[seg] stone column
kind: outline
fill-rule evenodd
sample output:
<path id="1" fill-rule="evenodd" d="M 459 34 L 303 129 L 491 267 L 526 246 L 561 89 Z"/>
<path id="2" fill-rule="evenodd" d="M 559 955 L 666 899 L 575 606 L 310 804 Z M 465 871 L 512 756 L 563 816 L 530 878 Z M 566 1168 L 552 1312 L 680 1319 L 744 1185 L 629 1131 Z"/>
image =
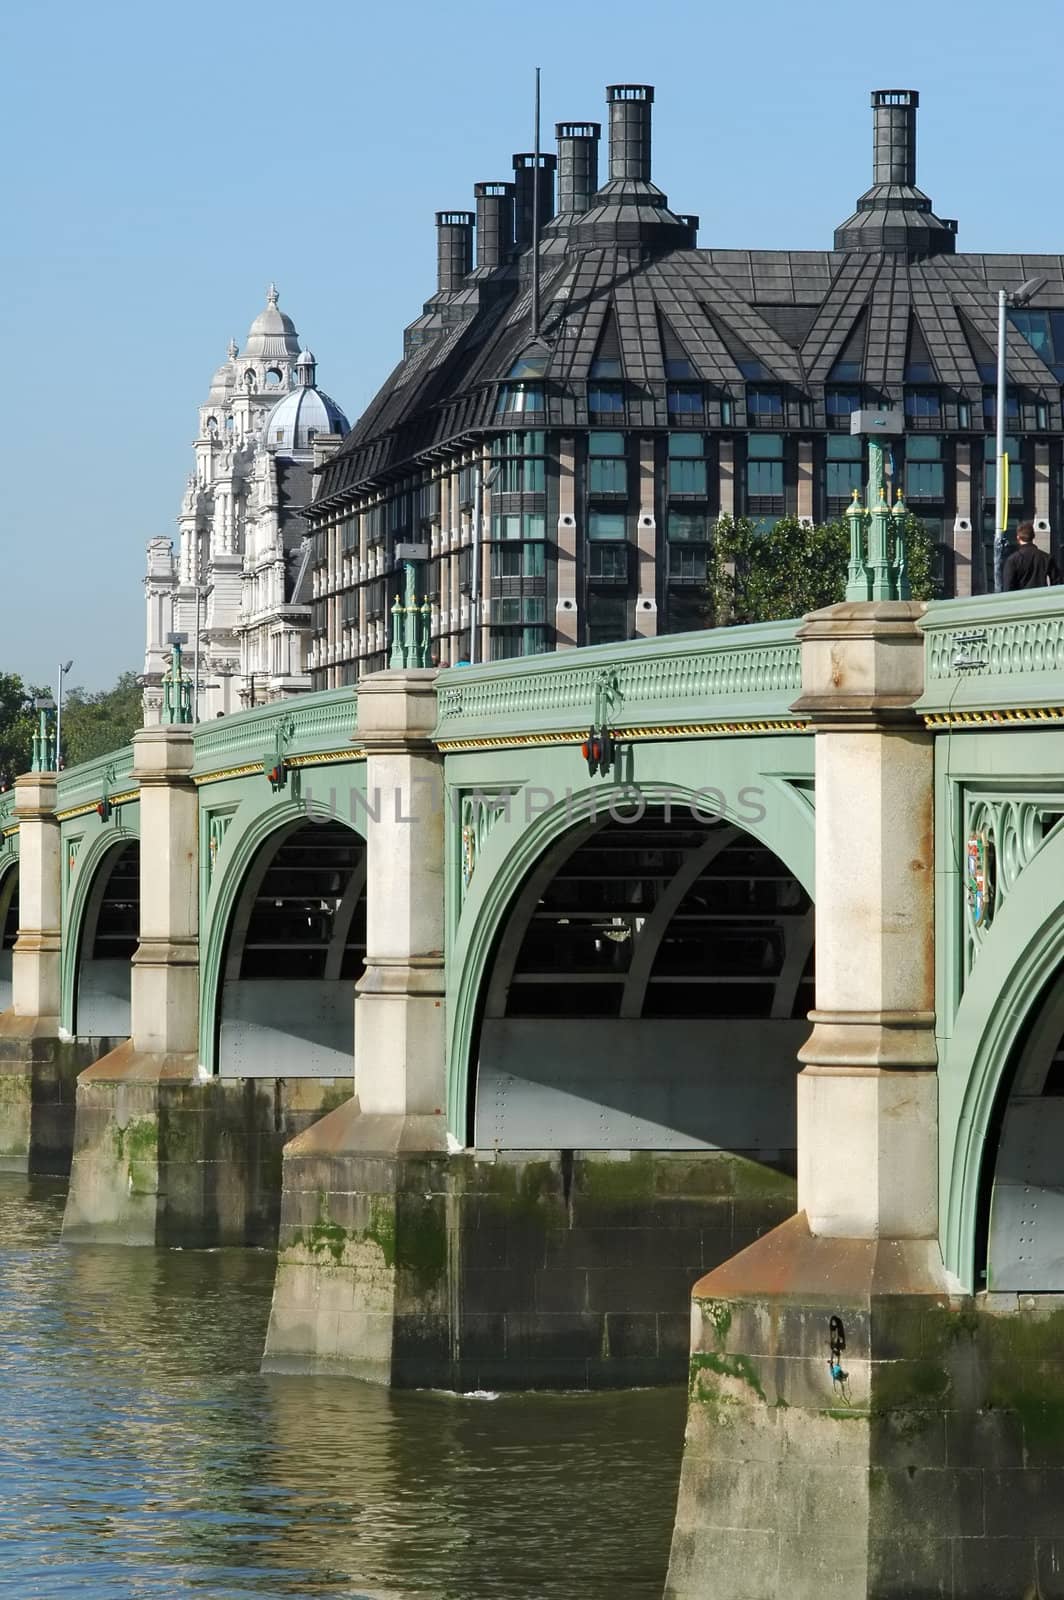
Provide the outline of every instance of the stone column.
<path id="1" fill-rule="evenodd" d="M 920 603 L 841 604 L 807 618 L 801 631 L 803 692 L 794 709 L 813 720 L 816 742 L 816 1007 L 798 1081 L 798 1215 L 696 1284 L 693 1303 L 690 1411 L 667 1594 L 673 1600 L 717 1593 L 717 1572 L 742 1571 L 741 1593 L 764 1600 L 831 1594 L 838 1600 L 971 1591 L 938 1588 L 942 1562 L 953 1558 L 942 1535 L 964 1485 L 945 1445 L 951 1381 L 928 1355 L 935 1317 L 952 1309 L 937 1240 L 937 1095 L 934 1020 L 933 741 L 911 709 L 923 688 L 923 642 L 916 626 Z M 982 1532 L 981 1502 L 966 1533 Z"/>
<path id="2" fill-rule="evenodd" d="M 973 466 L 972 462 L 973 446 L 967 440 L 956 444 L 955 484 L 956 488 L 956 508 L 953 531 L 953 594 L 958 598 L 970 596 L 972 592 L 973 507 L 972 482 Z"/>
<path id="3" fill-rule="evenodd" d="M 812 523 L 814 515 L 814 445 L 812 439 L 803 438 L 798 440 L 797 451 L 797 515 L 800 521 Z"/>
<path id="4" fill-rule="evenodd" d="M 431 738 L 436 719 L 435 673 L 428 669 L 372 674 L 359 685 L 357 739 L 367 754 L 367 794 L 380 819 L 370 818 L 367 830 L 367 952 L 365 972 L 358 984 L 355 1017 L 355 1088 L 364 1115 L 441 1118 L 445 1111 L 443 979 L 444 909 L 444 818 L 442 760 Z"/>
<path id="5" fill-rule="evenodd" d="M 63 1232 L 66 1240 L 131 1244 L 240 1242 L 243 1219 L 219 1218 L 215 1202 L 227 1184 L 236 1191 L 241 1158 L 230 1130 L 229 1148 L 218 1150 L 207 1091 L 211 1085 L 198 1083 L 198 799 L 191 778 L 194 750 L 189 726 L 161 725 L 134 734 L 134 775 L 140 785 L 140 939 L 131 963 L 131 1038 L 82 1073 L 78 1081 L 74 1150 Z"/>
<path id="6" fill-rule="evenodd" d="M 192 729 L 166 725 L 137 732 L 133 738 L 134 776 L 140 786 L 141 866 L 140 942 L 132 959 L 131 1006 L 132 1045 L 135 1051 L 182 1058 L 193 1071 L 198 1047 L 198 796 L 191 779 L 194 756 Z"/>
<path id="7" fill-rule="evenodd" d="M 634 632 L 640 637 L 653 637 L 657 635 L 656 566 L 657 535 L 655 512 L 655 439 L 650 435 L 639 439 L 639 508 L 636 536 L 638 573 Z"/>
<path id="8" fill-rule="evenodd" d="M 17 1017 L 35 1020 L 44 1031 L 57 1035 L 60 1004 L 61 893 L 60 829 L 56 816 L 57 774 L 38 772 L 18 777 L 15 782 L 15 814 L 19 822 L 19 930 L 12 957 L 12 1009 Z"/>
<path id="9" fill-rule="evenodd" d="M 286 1146 L 277 1276 L 264 1361 L 270 1370 L 337 1371 L 389 1383 L 398 1362 L 418 1371 L 418 1340 L 449 1326 L 448 1260 L 453 1218 L 448 1207 L 444 987 L 444 814 L 442 761 L 430 737 L 436 721 L 435 674 L 427 669 L 374 673 L 360 682 L 357 741 L 367 754 L 367 958 L 355 1005 L 354 1096 Z"/>
<path id="10" fill-rule="evenodd" d="M 559 512 L 557 526 L 557 562 L 556 571 L 557 593 L 555 620 L 555 643 L 557 648 L 568 648 L 577 645 L 579 609 L 577 589 L 577 543 L 575 485 L 575 440 L 571 434 L 560 438 L 558 459 L 559 473 Z"/>
<path id="11" fill-rule="evenodd" d="M 736 513 L 735 478 L 736 473 L 735 462 L 735 441 L 730 437 L 721 437 L 719 445 L 719 514 L 723 517 L 734 517 Z"/>

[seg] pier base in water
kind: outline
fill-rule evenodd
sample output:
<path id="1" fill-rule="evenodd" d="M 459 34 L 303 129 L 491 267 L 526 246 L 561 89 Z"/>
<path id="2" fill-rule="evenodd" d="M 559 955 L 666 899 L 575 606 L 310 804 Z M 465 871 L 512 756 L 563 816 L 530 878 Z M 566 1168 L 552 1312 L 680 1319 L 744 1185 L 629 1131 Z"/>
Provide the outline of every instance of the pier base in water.
<path id="1" fill-rule="evenodd" d="M 281 1155 L 284 1144 L 349 1093 L 350 1083 L 313 1079 L 200 1079 L 192 1056 L 138 1052 L 127 1042 L 82 1074 L 78 1081 L 75 1141 L 63 1235 L 65 1241 L 194 1247 L 229 1245 L 272 1247 L 276 1241 L 281 1192 Z"/>
<path id="2" fill-rule="evenodd" d="M 120 1041 L 100 1038 L 60 1040 L 55 1020 L 22 1017 L 9 1010 L 0 1015 L 0 1171 L 21 1171 L 42 1175 L 66 1175 L 70 1168 L 74 1134 L 76 1082 L 78 1074 L 110 1050 Z"/>
<path id="3" fill-rule="evenodd" d="M 689 1415 L 666 1598 L 678 1600 L 922 1600 L 926 1597 L 1051 1600 L 1064 1592 L 1064 1312 L 1042 1297 L 952 1295 L 934 1241 L 813 1238 L 800 1214 L 700 1281 L 693 1293 Z"/>
<path id="4" fill-rule="evenodd" d="M 704 1271 L 774 1225 L 793 1208 L 794 1181 L 785 1170 L 719 1151 L 588 1153 L 565 1151 L 447 1152 L 443 1118 L 364 1115 L 353 1100 L 324 1118 L 286 1149 L 277 1277 L 264 1365 L 267 1370 L 333 1372 L 388 1384 L 459 1390 L 612 1387 L 681 1382 L 688 1367 L 690 1284 Z"/>

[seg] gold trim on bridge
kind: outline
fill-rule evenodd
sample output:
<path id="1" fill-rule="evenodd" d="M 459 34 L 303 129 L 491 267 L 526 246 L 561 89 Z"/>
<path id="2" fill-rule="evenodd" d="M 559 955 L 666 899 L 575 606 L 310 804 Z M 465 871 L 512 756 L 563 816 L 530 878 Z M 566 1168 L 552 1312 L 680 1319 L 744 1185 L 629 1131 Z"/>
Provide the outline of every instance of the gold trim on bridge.
<path id="1" fill-rule="evenodd" d="M 609 732 L 613 741 L 648 741 L 663 738 L 709 736 L 741 736 L 771 733 L 807 733 L 813 730 L 809 721 L 782 719 L 760 720 L 753 721 L 666 725 L 650 728 L 611 728 Z M 586 737 L 587 728 L 529 734 L 473 737 L 466 739 L 439 740 L 436 747 L 444 752 L 462 752 L 506 748 L 532 747 L 576 743 Z"/>
<path id="2" fill-rule="evenodd" d="M 139 801 L 141 791 L 137 788 L 115 795 L 107 795 L 103 793 L 96 799 L 55 813 L 56 819 L 59 823 L 95 812 L 101 800 L 107 798 L 112 808 L 135 801 Z"/>
<path id="3" fill-rule="evenodd" d="M 365 751 L 351 747 L 340 750 L 308 753 L 281 758 L 288 769 L 296 769 L 316 765 L 350 763 L 365 760 Z M 263 774 L 265 770 L 262 760 L 194 776 L 192 782 L 198 787 L 234 778 Z"/>
<path id="4" fill-rule="evenodd" d="M 964 725 L 982 726 L 1037 722 L 1039 723 L 1064 721 L 1064 707 L 1019 707 L 1011 708 L 971 710 L 961 709 L 923 714 L 924 725 L 929 728 L 940 728 Z"/>
<path id="5" fill-rule="evenodd" d="M 19 832 L 20 824 L 16 823 L 7 827 L 2 830 L 2 837 L 6 839 L 13 836 Z"/>

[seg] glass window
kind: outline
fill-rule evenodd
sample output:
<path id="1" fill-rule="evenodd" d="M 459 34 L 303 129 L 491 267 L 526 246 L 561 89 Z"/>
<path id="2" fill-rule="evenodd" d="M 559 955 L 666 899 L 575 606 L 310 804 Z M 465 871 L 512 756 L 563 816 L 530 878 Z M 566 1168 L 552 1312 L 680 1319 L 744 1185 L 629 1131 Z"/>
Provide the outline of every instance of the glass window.
<path id="1" fill-rule="evenodd" d="M 928 362 L 921 360 L 907 362 L 905 370 L 905 381 L 912 383 L 935 383 L 938 376 L 933 366 Z"/>
<path id="2" fill-rule="evenodd" d="M 589 376 L 593 379 L 614 379 L 623 377 L 623 370 L 621 360 L 617 358 L 598 357 L 592 361 L 589 370 Z"/>
<path id="3" fill-rule="evenodd" d="M 666 358 L 664 365 L 666 379 L 679 381 L 697 379 L 698 375 L 692 364 L 686 357 L 680 358 Z"/>
<path id="4" fill-rule="evenodd" d="M 764 433 L 766 434 L 752 434 L 748 441 L 748 458 L 765 459 L 782 459 L 784 451 L 784 442 L 782 434 Z"/>
<path id="5" fill-rule="evenodd" d="M 520 413 L 543 412 L 545 404 L 544 393 L 541 385 L 529 383 L 512 383 L 501 386 L 496 408 L 497 413 Z"/>
<path id="6" fill-rule="evenodd" d="M 588 451 L 590 456 L 625 456 L 626 450 L 626 437 L 623 432 L 594 430 L 588 433 Z"/>
<path id="7" fill-rule="evenodd" d="M 627 492 L 627 464 L 625 460 L 608 458 L 591 458 L 588 464 L 588 482 L 589 492 L 593 494 L 623 494 Z"/>
<path id="8" fill-rule="evenodd" d="M 622 385 L 597 382 L 588 385 L 588 405 L 590 411 L 598 413 L 609 413 L 624 414 L 624 393 Z"/>
<path id="9" fill-rule="evenodd" d="M 862 363 L 858 360 L 848 360 L 840 358 L 834 364 L 829 375 L 831 379 L 840 383 L 859 383 L 862 376 Z"/>
<path id="10" fill-rule="evenodd" d="M 530 378 L 542 377 L 546 372 L 549 358 L 546 353 L 531 352 L 520 357 L 515 361 L 508 374 L 512 378 Z"/>
<path id="11" fill-rule="evenodd" d="M 670 435 L 668 442 L 668 453 L 670 457 L 702 457 L 704 453 L 704 442 L 701 436 L 695 434 L 683 433 Z"/>
<path id="12" fill-rule="evenodd" d="M 756 416 L 782 419 L 783 409 L 782 393 L 777 390 L 753 389 L 748 392 L 747 403 L 748 414 Z"/>
<path id="13" fill-rule="evenodd" d="M 835 461 L 829 459 L 826 464 L 826 492 L 829 497 L 851 499 L 854 488 L 861 492 L 863 486 L 862 482 L 863 466 L 862 461 Z"/>
<path id="14" fill-rule="evenodd" d="M 709 538 L 710 520 L 706 512 L 691 512 L 670 510 L 667 519 L 667 538 L 669 542 L 706 542 Z"/>
<path id="15" fill-rule="evenodd" d="M 912 437 L 906 441 L 906 455 L 908 461 L 921 460 L 940 460 L 942 455 L 942 441 L 941 436 L 927 436 L 923 437 Z"/>
<path id="16" fill-rule="evenodd" d="M 988 387 L 983 390 L 983 404 L 984 424 L 991 426 L 996 425 L 997 402 L 996 389 Z M 1006 390 L 1006 422 L 1019 422 L 1020 417 L 1019 398 L 1014 390 Z"/>
<path id="17" fill-rule="evenodd" d="M 542 458 L 517 458 L 505 459 L 498 463 L 497 475 L 492 482 L 493 491 L 500 493 L 543 493 L 546 486 L 546 461 Z"/>
<path id="18" fill-rule="evenodd" d="M 533 456 L 545 454 L 546 433 L 542 431 L 529 431 L 525 432 L 511 432 L 495 436 L 491 444 L 491 454 L 494 459 L 500 459 L 509 456 Z"/>
<path id="19" fill-rule="evenodd" d="M 696 495 L 702 497 L 707 496 L 707 467 L 704 460 L 674 458 L 669 460 L 668 488 L 671 495 Z"/>
<path id="20" fill-rule="evenodd" d="M 704 411 L 704 401 L 702 389 L 686 388 L 670 384 L 667 388 L 667 409 L 671 415 L 701 415 Z"/>
<path id="21" fill-rule="evenodd" d="M 687 547 L 680 545 L 670 545 L 668 555 L 668 574 L 670 579 L 688 582 L 705 580 L 707 573 L 707 551 L 704 544 Z"/>
<path id="22" fill-rule="evenodd" d="M 750 496 L 783 496 L 783 461 L 771 461 L 749 460 L 747 471 L 747 489 Z"/>
<path id="23" fill-rule="evenodd" d="M 736 365 L 743 378 L 749 380 L 758 380 L 772 376 L 758 359 L 750 358 L 740 358 L 736 360 Z"/>
<path id="24" fill-rule="evenodd" d="M 859 436 L 843 435 L 828 435 L 826 442 L 826 452 L 828 460 L 844 461 L 861 461 L 863 457 L 863 441 Z"/>
<path id="25" fill-rule="evenodd" d="M 588 596 L 588 643 L 593 644 L 617 642 L 626 640 L 628 629 L 628 613 L 627 600 L 623 597 L 590 592 Z"/>
<path id="26" fill-rule="evenodd" d="M 589 547 L 589 578 L 610 581 L 626 581 L 628 574 L 628 547 L 609 544 L 599 544 Z"/>
<path id="27" fill-rule="evenodd" d="M 970 404 L 966 401 L 961 401 L 958 405 L 958 427 L 964 430 L 971 428 L 971 413 Z"/>
<path id="28" fill-rule="evenodd" d="M 733 420 L 734 410 L 733 401 L 729 398 L 722 398 L 721 403 L 721 427 L 729 427 L 733 425 Z"/>
<path id="29" fill-rule="evenodd" d="M 492 519 L 492 537 L 496 540 L 545 539 L 545 516 L 541 513 L 505 513 L 494 515 Z"/>
<path id="30" fill-rule="evenodd" d="M 826 392 L 826 412 L 829 417 L 849 415 L 860 409 L 860 391 L 855 389 L 829 388 Z"/>
<path id="31" fill-rule="evenodd" d="M 626 515 L 622 512 L 590 511 L 588 518 L 588 537 L 589 541 L 602 540 L 620 542 L 626 540 Z"/>
<path id="32" fill-rule="evenodd" d="M 910 419 L 938 419 L 941 415 L 941 401 L 937 391 L 907 391 L 905 397 L 905 414 Z"/>
<path id="33" fill-rule="evenodd" d="M 941 500 L 944 496 L 944 469 L 941 462 L 928 462 L 914 461 L 910 459 L 906 466 L 906 494 L 909 499 L 923 498 Z"/>

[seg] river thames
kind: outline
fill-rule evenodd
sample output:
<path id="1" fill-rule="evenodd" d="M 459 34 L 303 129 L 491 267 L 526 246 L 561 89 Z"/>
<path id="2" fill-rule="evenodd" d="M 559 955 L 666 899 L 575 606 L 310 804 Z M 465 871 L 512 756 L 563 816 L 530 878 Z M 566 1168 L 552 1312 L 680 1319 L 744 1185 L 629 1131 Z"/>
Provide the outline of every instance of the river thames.
<path id="1" fill-rule="evenodd" d="M 64 1186 L 0 1174 L 0 1593 L 26 1599 L 77 1594 L 87 1600 L 182 1596 L 341 1597 L 345 1600 L 524 1600 L 540 1597 L 615 1596 L 657 1600 L 664 1583 L 682 1443 L 686 1396 L 676 1390 L 600 1394 L 475 1397 L 385 1390 L 342 1379 L 261 1376 L 258 1370 L 273 1282 L 273 1254 L 251 1251 L 190 1252 L 61 1245 Z"/>

